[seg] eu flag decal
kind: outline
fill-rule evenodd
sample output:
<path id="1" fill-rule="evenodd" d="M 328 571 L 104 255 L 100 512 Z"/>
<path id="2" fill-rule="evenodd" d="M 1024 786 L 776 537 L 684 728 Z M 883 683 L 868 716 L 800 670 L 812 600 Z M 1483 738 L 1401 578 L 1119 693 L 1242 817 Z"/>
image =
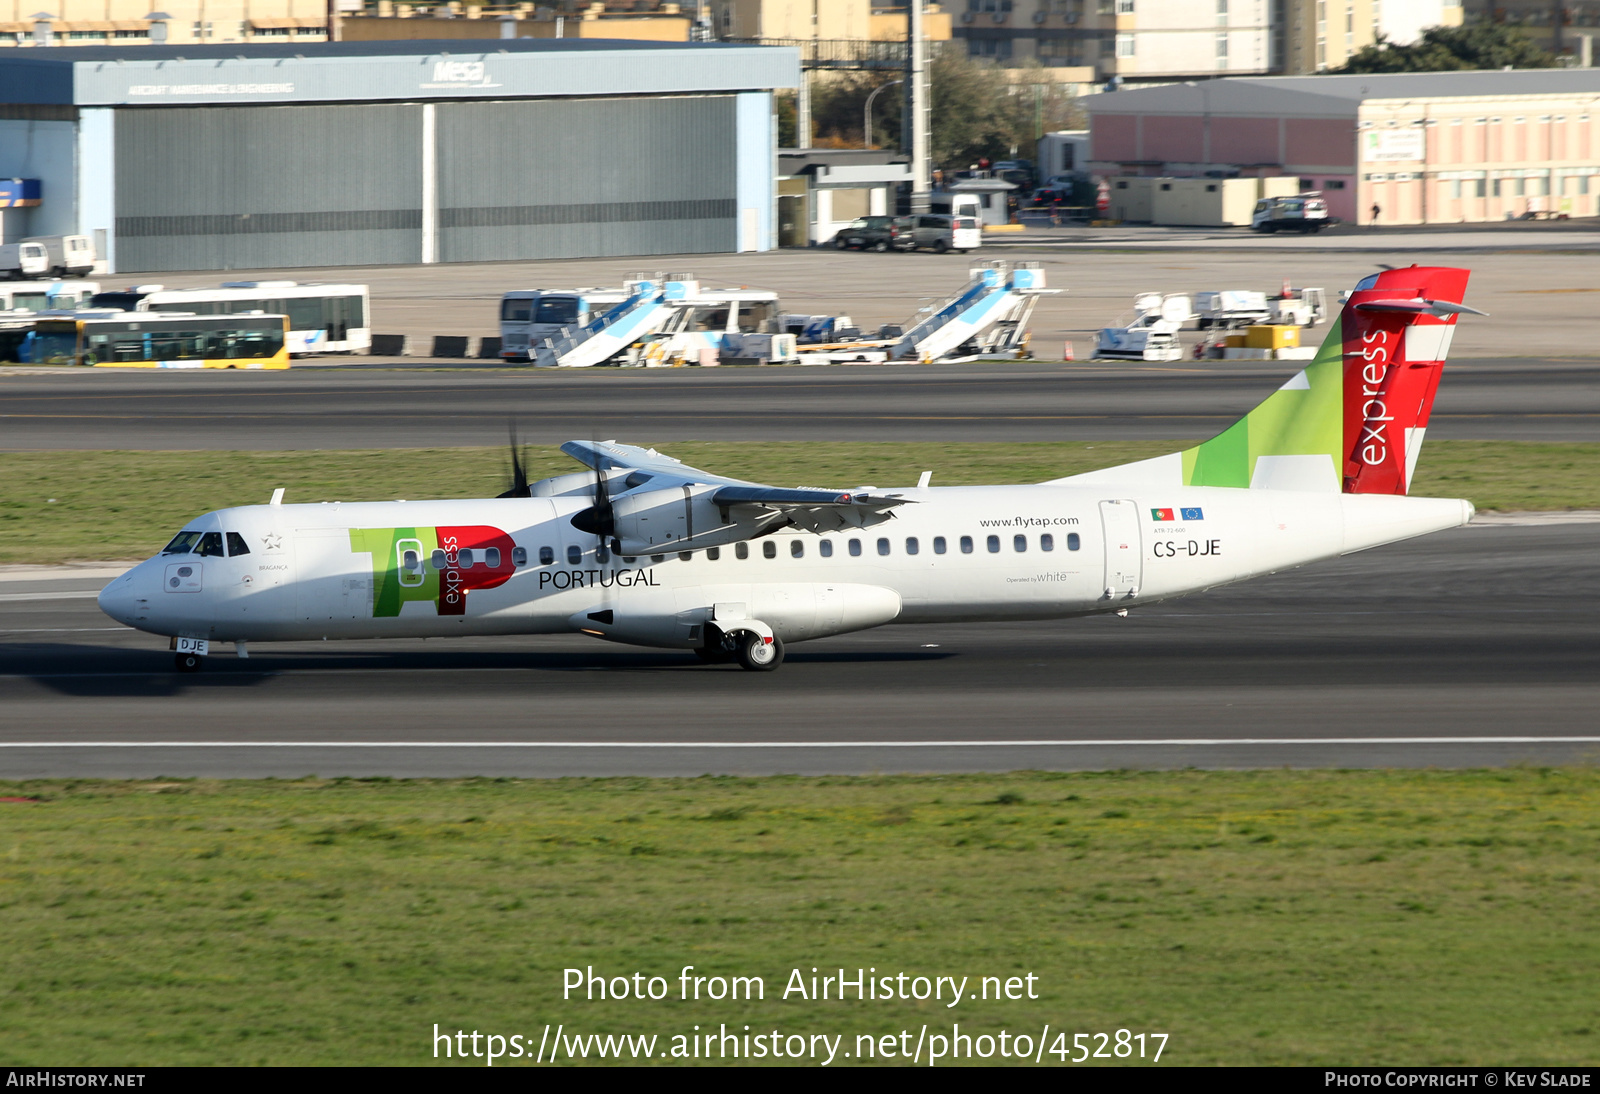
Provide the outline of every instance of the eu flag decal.
<path id="1" fill-rule="evenodd" d="M 1181 509 L 1181 519 L 1184 521 L 1199 521 L 1204 519 L 1202 509 L 1198 507 L 1187 507 Z"/>
<path id="2" fill-rule="evenodd" d="M 1151 514 L 1152 520 L 1158 522 L 1171 522 L 1177 519 L 1174 514 L 1174 510 L 1170 508 L 1151 508 Z"/>

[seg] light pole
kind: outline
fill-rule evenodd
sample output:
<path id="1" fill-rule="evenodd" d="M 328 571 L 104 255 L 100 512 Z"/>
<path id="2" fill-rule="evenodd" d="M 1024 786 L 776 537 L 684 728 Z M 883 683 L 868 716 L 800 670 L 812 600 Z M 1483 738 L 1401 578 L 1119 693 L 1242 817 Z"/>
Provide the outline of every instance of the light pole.
<path id="1" fill-rule="evenodd" d="M 904 79 L 898 79 L 883 84 L 873 90 L 868 96 L 864 109 L 864 147 L 869 149 L 873 148 L 872 139 L 872 113 L 873 101 L 879 93 L 893 86 L 904 84 Z"/>

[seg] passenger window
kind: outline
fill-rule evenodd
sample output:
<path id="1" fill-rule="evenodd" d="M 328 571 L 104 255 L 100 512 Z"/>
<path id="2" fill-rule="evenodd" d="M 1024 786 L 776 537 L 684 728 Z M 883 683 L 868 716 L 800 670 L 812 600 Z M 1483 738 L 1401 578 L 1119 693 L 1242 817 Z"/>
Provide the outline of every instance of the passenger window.
<path id="1" fill-rule="evenodd" d="M 177 534 L 162 551 L 163 555 L 191 553 L 202 534 L 194 531 L 184 531 Z"/>
<path id="2" fill-rule="evenodd" d="M 908 537 L 905 542 L 905 547 L 907 555 L 917 555 L 919 552 L 919 540 L 915 537 Z"/>
<path id="3" fill-rule="evenodd" d="M 1079 533 L 1068 533 L 1067 540 L 1067 547 L 1069 551 L 1078 551 L 1080 548 L 1080 538 Z"/>
<path id="4" fill-rule="evenodd" d="M 877 553 L 881 556 L 886 556 L 890 554 L 890 541 L 886 538 L 879 538 L 877 541 Z"/>
<path id="5" fill-rule="evenodd" d="M 823 557 L 831 557 L 833 553 L 833 542 L 825 539 L 819 542 L 819 554 Z"/>
<path id="6" fill-rule="evenodd" d="M 485 551 L 485 566 L 492 569 L 498 569 L 501 565 L 501 551 L 497 548 L 487 548 Z"/>
<path id="7" fill-rule="evenodd" d="M 745 542 L 736 543 L 735 553 L 737 559 L 743 560 L 749 558 L 749 545 Z"/>
<path id="8" fill-rule="evenodd" d="M 224 557 L 224 551 L 222 534 L 218 532 L 206 532 L 201 537 L 197 551 L 201 557 Z"/>
<path id="9" fill-rule="evenodd" d="M 862 553 L 862 547 L 860 539 L 851 539 L 849 542 L 849 554 L 853 557 L 859 557 Z"/>
<path id="10" fill-rule="evenodd" d="M 945 537 L 940 536 L 933 539 L 933 548 L 935 553 L 941 555 L 945 554 L 947 550 L 947 543 Z"/>
<path id="11" fill-rule="evenodd" d="M 1049 552 L 1054 550 L 1054 538 L 1052 534 L 1046 533 L 1040 536 L 1040 548 L 1042 551 Z"/>
<path id="12" fill-rule="evenodd" d="M 528 557 L 526 548 L 518 546 L 513 548 L 511 555 L 511 559 L 513 567 L 524 567 L 527 563 Z"/>
<path id="13" fill-rule="evenodd" d="M 566 550 L 566 556 L 569 564 L 576 565 L 582 561 L 582 549 L 576 545 L 569 545 Z"/>
<path id="14" fill-rule="evenodd" d="M 469 569 L 473 567 L 474 563 L 474 552 L 470 549 L 460 549 L 457 554 L 457 559 L 458 567 L 462 569 Z"/>
<path id="15" fill-rule="evenodd" d="M 776 557 L 776 544 L 769 540 L 763 544 L 762 552 L 764 557 L 768 559 L 772 559 Z"/>
<path id="16" fill-rule="evenodd" d="M 986 542 L 987 548 L 990 553 L 998 553 L 1000 550 L 1000 540 L 998 536 L 994 535 L 989 535 Z"/>
<path id="17" fill-rule="evenodd" d="M 1027 536 L 1020 534 L 1014 536 L 1014 551 L 1018 553 L 1026 552 L 1027 548 Z"/>
<path id="18" fill-rule="evenodd" d="M 792 557 L 797 558 L 803 557 L 804 553 L 804 542 L 798 538 L 791 540 L 790 552 Z"/>
<path id="19" fill-rule="evenodd" d="M 555 554 L 553 548 L 546 546 L 539 547 L 539 561 L 540 565 L 549 565 L 555 562 Z"/>
<path id="20" fill-rule="evenodd" d="M 974 549 L 974 542 L 971 536 L 962 536 L 960 539 L 960 546 L 962 554 L 971 554 Z"/>
<path id="21" fill-rule="evenodd" d="M 236 557 L 249 554 L 249 549 L 242 536 L 235 532 L 227 532 L 226 537 L 229 557 Z"/>
<path id="22" fill-rule="evenodd" d="M 706 550 L 706 556 L 708 560 L 715 561 L 720 560 L 720 548 L 716 547 L 711 547 Z"/>
<path id="23" fill-rule="evenodd" d="M 431 553 L 430 560 L 432 567 L 436 570 L 444 570 L 448 565 L 447 553 L 441 549 L 436 549 Z"/>

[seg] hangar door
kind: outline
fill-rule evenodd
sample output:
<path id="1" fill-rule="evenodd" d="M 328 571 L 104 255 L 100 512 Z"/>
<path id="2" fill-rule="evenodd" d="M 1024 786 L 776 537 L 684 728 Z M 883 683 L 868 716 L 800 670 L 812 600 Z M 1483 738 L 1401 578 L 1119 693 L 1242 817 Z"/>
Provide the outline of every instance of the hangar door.
<path id="1" fill-rule="evenodd" d="M 421 106 L 416 104 L 124 108 L 116 111 L 115 145 L 117 265 L 120 270 L 143 271 L 405 263 L 418 261 L 421 239 Z"/>
<path id="2" fill-rule="evenodd" d="M 734 95 L 639 98 L 440 103 L 437 108 L 439 223 L 439 260 L 449 262 L 558 257 L 699 253 L 738 249 L 735 164 L 737 127 Z"/>

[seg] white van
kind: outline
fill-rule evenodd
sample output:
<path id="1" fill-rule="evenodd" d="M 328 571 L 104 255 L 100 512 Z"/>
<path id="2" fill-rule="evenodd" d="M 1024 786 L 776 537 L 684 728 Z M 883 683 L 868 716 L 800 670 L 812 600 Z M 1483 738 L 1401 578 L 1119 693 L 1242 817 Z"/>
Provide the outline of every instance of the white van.
<path id="1" fill-rule="evenodd" d="M 919 214 L 912 218 L 915 222 L 910 249 L 914 251 L 926 247 L 938 253 L 944 253 L 953 249 L 961 253 L 980 247 L 982 243 L 982 229 L 978 220 L 972 217 L 935 214 Z"/>
<path id="2" fill-rule="evenodd" d="M 70 276 L 79 277 L 91 272 L 96 259 L 93 243 L 88 236 L 81 235 L 24 237 L 23 243 L 31 243 L 43 246 L 48 254 L 48 271 L 51 276 L 58 277 Z"/>
<path id="3" fill-rule="evenodd" d="M 49 256 L 45 246 L 36 242 L 25 241 L 17 244 L 0 245 L 0 276 L 12 280 L 35 278 L 45 276 L 49 269 Z"/>

